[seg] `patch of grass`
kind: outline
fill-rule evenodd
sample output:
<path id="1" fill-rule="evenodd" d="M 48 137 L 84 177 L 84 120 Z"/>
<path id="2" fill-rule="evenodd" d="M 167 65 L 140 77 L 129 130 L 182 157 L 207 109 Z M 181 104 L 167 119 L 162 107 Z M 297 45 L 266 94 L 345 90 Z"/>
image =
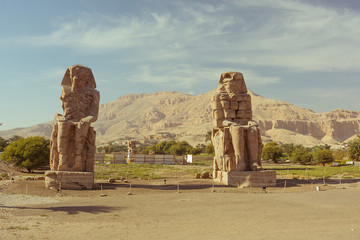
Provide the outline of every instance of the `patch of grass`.
<path id="1" fill-rule="evenodd" d="M 299 178 L 333 178 L 360 178 L 360 166 L 355 166 L 349 165 L 351 166 L 328 167 L 318 166 L 300 166 L 278 167 L 267 167 L 264 169 L 272 170 L 276 170 L 277 175 L 292 175 Z"/>
<path id="2" fill-rule="evenodd" d="M 118 164 L 96 165 L 95 168 L 95 179 L 105 179 L 112 178 L 119 179 L 123 178 L 130 179 L 158 179 L 175 177 L 187 175 L 194 175 L 203 171 L 207 171 L 212 172 L 212 168 L 205 165 L 195 165 L 191 164 L 187 165 L 173 165 L 151 164 L 138 164 L 130 163 L 128 164 Z"/>
<path id="3" fill-rule="evenodd" d="M 193 156 L 193 161 L 192 165 L 205 166 L 212 167 L 213 165 L 213 157 L 211 156 L 206 156 L 197 155 Z"/>
<path id="4" fill-rule="evenodd" d="M 127 164 L 119 164 L 99 165 L 95 166 L 95 179 L 102 179 L 113 178 L 118 179 L 122 178 L 134 179 L 132 178 L 147 179 L 154 179 L 163 178 L 163 176 L 156 174 L 156 170 L 163 167 L 163 165 L 148 164 L 138 164 L 131 163 Z"/>

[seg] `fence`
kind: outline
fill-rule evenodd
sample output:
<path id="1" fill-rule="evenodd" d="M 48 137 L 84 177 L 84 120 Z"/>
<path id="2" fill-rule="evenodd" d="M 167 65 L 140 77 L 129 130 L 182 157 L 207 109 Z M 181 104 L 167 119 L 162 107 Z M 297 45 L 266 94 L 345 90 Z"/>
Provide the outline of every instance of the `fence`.
<path id="1" fill-rule="evenodd" d="M 167 165 L 174 164 L 178 164 L 177 160 L 176 160 L 175 156 L 171 155 L 149 155 L 139 154 L 135 154 L 134 161 L 134 163 L 139 164 L 169 164 Z"/>
<path id="2" fill-rule="evenodd" d="M 105 164 L 105 153 L 96 153 L 95 156 L 95 164 Z"/>
<path id="3" fill-rule="evenodd" d="M 137 164 L 167 164 L 169 165 L 174 164 L 178 164 L 177 160 L 176 160 L 175 156 L 171 155 L 153 155 L 135 154 L 134 157 L 134 163 Z M 127 159 L 125 158 L 125 154 L 120 153 L 106 154 L 108 155 L 110 160 L 106 161 L 105 158 L 106 153 L 96 153 L 95 158 L 95 164 L 125 164 L 127 163 Z"/>

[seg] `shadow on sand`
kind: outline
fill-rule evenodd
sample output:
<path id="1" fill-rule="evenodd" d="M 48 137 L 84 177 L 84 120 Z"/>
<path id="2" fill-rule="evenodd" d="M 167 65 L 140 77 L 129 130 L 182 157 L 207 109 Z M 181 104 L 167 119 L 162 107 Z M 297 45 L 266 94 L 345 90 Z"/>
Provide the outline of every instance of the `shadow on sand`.
<path id="1" fill-rule="evenodd" d="M 341 179 L 341 181 L 340 183 L 340 179 L 299 179 L 293 178 L 295 179 L 277 179 L 277 182 L 276 187 L 284 187 L 286 180 L 286 187 L 298 187 L 302 185 L 309 185 L 313 184 L 316 185 L 329 184 L 333 185 L 350 184 L 355 184 L 359 182 L 360 182 L 360 179 Z"/>
<path id="2" fill-rule="evenodd" d="M 135 189 L 139 189 L 160 190 L 165 190 L 163 191 L 170 190 L 176 190 L 178 189 L 178 185 L 176 184 L 164 184 L 160 185 L 150 184 L 140 184 L 132 183 L 130 188 Z M 197 184 L 181 183 L 180 181 L 179 186 L 180 190 L 193 190 L 210 189 L 212 188 L 212 184 Z M 124 184 L 122 183 L 102 183 L 102 186 L 103 190 L 127 189 L 130 187 L 129 183 Z M 215 185 L 216 188 L 231 188 L 231 187 L 224 185 Z"/>
<path id="3" fill-rule="evenodd" d="M 26 209 L 33 210 L 43 210 L 55 212 L 63 212 L 68 214 L 69 215 L 74 215 L 82 213 L 98 214 L 103 213 L 111 213 L 111 212 L 120 210 L 123 209 L 118 207 L 100 206 L 69 206 L 49 207 L 37 207 L 9 206 L 5 206 L 1 204 L 0 203 L 0 208 L 15 209 L 28 210 Z"/>

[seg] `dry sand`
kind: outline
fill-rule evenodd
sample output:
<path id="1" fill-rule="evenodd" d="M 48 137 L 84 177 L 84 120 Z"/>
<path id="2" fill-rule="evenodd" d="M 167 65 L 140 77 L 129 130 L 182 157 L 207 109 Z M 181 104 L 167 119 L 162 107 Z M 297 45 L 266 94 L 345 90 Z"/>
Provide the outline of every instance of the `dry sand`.
<path id="1" fill-rule="evenodd" d="M 323 191 L 315 191 L 315 185 L 288 180 L 288 187 L 285 191 L 281 186 L 284 180 L 279 180 L 279 186 L 275 188 L 268 188 L 266 194 L 260 189 L 243 189 L 215 186 L 215 192 L 211 187 L 211 180 L 191 180 L 173 179 L 164 184 L 162 180 L 154 181 L 132 181 L 132 190 L 127 183 L 103 184 L 103 190 L 81 191 L 64 190 L 60 192 L 45 189 L 42 181 L 17 181 L 1 187 L 0 196 L 0 239 L 144 239 L 269 239 L 360 239 L 360 184 L 356 180 L 343 185 L 344 189 L 336 185 L 320 186 Z M 180 181 L 180 194 L 176 186 Z M 128 196 L 129 190 L 133 194 Z"/>

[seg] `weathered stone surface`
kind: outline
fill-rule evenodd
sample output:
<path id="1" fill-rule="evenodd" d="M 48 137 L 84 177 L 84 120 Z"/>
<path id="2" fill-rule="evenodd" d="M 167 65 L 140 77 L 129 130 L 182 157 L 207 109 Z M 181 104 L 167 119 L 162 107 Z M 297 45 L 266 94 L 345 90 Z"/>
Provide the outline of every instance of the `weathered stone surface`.
<path id="1" fill-rule="evenodd" d="M 260 131 L 256 122 L 252 121 L 251 102 L 251 98 L 247 91 L 244 79 L 242 74 L 238 72 L 228 72 L 221 75 L 218 88 L 212 98 L 214 130 L 213 128 L 212 138 L 215 150 L 215 171 L 219 170 L 224 171 L 246 171 L 257 170 L 261 163 L 261 142 Z"/>
<path id="2" fill-rule="evenodd" d="M 95 139 L 96 133 L 90 125 L 97 120 L 99 107 L 99 93 L 96 89 L 96 84 L 91 69 L 80 65 L 75 65 L 68 68 L 64 76 L 61 84 L 63 88 L 60 99 L 62 100 L 63 114 L 55 114 L 56 123 L 53 128 L 50 144 L 51 145 L 50 162 L 50 167 L 52 171 L 63 171 L 90 172 L 94 172 L 94 158 L 96 150 L 95 143 Z"/>
<path id="3" fill-rule="evenodd" d="M 213 175 L 215 179 L 223 180 L 221 173 L 252 171 L 261 171 L 261 154 L 262 146 L 260 130 L 256 122 L 252 120 L 251 98 L 247 91 L 244 79 L 242 74 L 238 72 L 228 72 L 221 75 L 217 90 L 212 97 L 213 122 L 214 126 L 212 133 L 212 141 L 215 149 L 214 166 L 214 173 Z M 232 186 L 231 179 L 224 182 L 224 183 Z"/>
<path id="4" fill-rule="evenodd" d="M 45 186 L 49 188 L 62 189 L 77 190 L 88 189 L 92 189 L 92 188 L 94 181 L 94 173 L 92 172 L 84 172 L 64 171 L 49 171 L 45 172 Z"/>
<path id="5" fill-rule="evenodd" d="M 223 184 L 236 187 L 275 187 L 276 185 L 276 171 L 246 171 L 240 172 L 234 171 L 230 172 L 218 171 L 217 174 L 218 177 L 214 180 L 217 182 L 223 183 Z"/>

